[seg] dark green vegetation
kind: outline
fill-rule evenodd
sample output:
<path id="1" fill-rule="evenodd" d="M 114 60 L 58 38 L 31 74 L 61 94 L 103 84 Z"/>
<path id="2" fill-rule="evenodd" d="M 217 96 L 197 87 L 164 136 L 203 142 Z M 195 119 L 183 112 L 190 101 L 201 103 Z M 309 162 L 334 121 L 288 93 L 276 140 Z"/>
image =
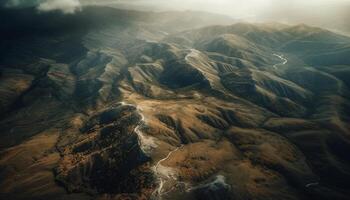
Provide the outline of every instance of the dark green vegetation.
<path id="1" fill-rule="evenodd" d="M 289 26 L 281 24 L 231 24 L 230 19 L 205 13 L 187 12 L 153 13 L 119 10 L 110 8 L 89 7 L 74 15 L 63 15 L 59 13 L 37 14 L 32 10 L 0 11 L 1 19 L 7 19 L 1 27 L 0 66 L 0 199 L 240 199 L 348 199 L 350 184 L 350 126 L 350 92 L 350 38 L 321 29 L 304 25 Z"/>

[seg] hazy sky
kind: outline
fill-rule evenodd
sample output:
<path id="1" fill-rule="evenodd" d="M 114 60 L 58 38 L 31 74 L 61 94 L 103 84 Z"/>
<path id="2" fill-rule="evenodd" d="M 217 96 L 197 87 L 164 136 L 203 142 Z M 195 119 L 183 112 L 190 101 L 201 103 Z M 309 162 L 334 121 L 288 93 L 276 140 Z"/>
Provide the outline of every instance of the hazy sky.
<path id="1" fill-rule="evenodd" d="M 10 0 L 4 1 L 6 6 L 36 6 L 41 11 L 61 10 L 65 13 L 73 13 L 85 5 L 97 4 L 102 5 L 112 5 L 117 6 L 121 4 L 128 4 L 134 6 L 135 9 L 144 9 L 157 11 L 162 10 L 197 10 L 218 13 L 228 15 L 234 18 L 243 20 L 256 22 L 267 21 L 275 21 L 287 23 L 305 23 L 335 29 L 340 29 L 350 33 L 350 0 Z"/>
<path id="2" fill-rule="evenodd" d="M 299 8 L 306 7 L 318 7 L 331 6 L 338 5 L 350 2 L 350 0 L 120 0 L 116 2 L 134 2 L 134 4 L 141 4 L 148 5 L 156 7 L 162 7 L 165 9 L 179 9 L 183 10 L 190 9 L 201 10 L 224 13 L 230 15 L 234 16 L 241 15 L 254 15 L 265 11 L 270 9 L 274 9 L 280 7 L 288 7 L 292 8 L 299 7 Z"/>
<path id="3" fill-rule="evenodd" d="M 136 4 L 141 5 L 148 5 L 155 8 L 160 7 L 167 9 L 188 10 L 186 9 L 197 10 L 203 10 L 215 12 L 219 12 L 232 15 L 243 14 L 252 14 L 276 7 L 281 7 L 279 6 L 287 7 L 304 7 L 302 6 L 311 7 L 341 5 L 346 3 L 350 3 L 350 0 L 80 0 L 83 2 L 124 2 Z"/>
<path id="4" fill-rule="evenodd" d="M 120 3 L 128 3 L 138 5 L 153 7 L 156 9 L 162 8 L 167 10 L 171 9 L 180 10 L 201 10 L 224 13 L 235 16 L 238 15 L 251 14 L 253 15 L 259 12 L 263 12 L 269 9 L 277 7 L 319 7 L 350 4 L 350 0 L 7 0 L 7 5 L 21 5 L 46 4 L 55 5 L 59 8 L 65 9 L 68 8 L 77 7 L 79 3 L 86 4 L 97 3 L 97 4 Z"/>
<path id="5" fill-rule="evenodd" d="M 308 8 L 331 7 L 339 5 L 350 5 L 350 0 L 7 0 L 7 6 L 30 5 L 44 5 L 53 9 L 55 8 L 65 10 L 79 7 L 79 3 L 84 4 L 90 4 L 94 3 L 99 4 L 112 4 L 125 3 L 148 7 L 151 9 L 176 10 L 201 10 L 213 12 L 216 12 L 233 16 L 257 15 L 263 13 L 272 9 L 273 10 L 280 8 L 288 8 L 292 9 L 299 8 Z"/>
<path id="6" fill-rule="evenodd" d="M 255 22 L 259 22 L 274 21 L 286 23 L 304 23 L 323 27 L 344 32 L 350 33 L 350 0 L 80 0 L 83 2 L 103 4 L 114 3 L 114 4 L 123 3 L 130 4 L 151 10 L 198 10 L 218 13 L 228 15 L 234 18 L 246 21 Z"/>

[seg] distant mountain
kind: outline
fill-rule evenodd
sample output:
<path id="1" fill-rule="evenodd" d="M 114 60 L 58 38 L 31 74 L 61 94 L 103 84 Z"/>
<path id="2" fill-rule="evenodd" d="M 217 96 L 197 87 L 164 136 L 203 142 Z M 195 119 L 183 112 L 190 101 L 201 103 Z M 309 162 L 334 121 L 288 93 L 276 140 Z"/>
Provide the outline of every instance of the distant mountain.
<path id="1" fill-rule="evenodd" d="M 101 7 L 89 7 L 74 15 L 64 15 L 58 12 L 38 14 L 32 9 L 0 11 L 2 44 L 0 50 L 0 199 L 221 199 L 280 199 L 348 199 L 350 174 L 349 140 L 350 100 L 350 38 L 323 29 L 302 24 L 293 26 L 275 23 L 263 24 L 231 23 L 231 19 L 210 14 L 194 12 L 177 12 L 161 13 L 132 11 Z"/>
<path id="2" fill-rule="evenodd" d="M 348 22 L 350 18 L 349 9 L 350 9 L 350 5 L 348 1 L 326 1 L 324 2 L 319 2 L 312 4 L 312 3 L 307 6 L 287 6 L 290 4 L 286 3 L 282 6 L 276 5 L 274 9 L 267 10 L 256 17 L 261 20 L 266 21 L 271 21 L 277 20 L 295 24 L 298 23 L 306 23 L 321 27 L 325 27 L 329 29 L 349 35 L 350 33 L 350 27 Z"/>

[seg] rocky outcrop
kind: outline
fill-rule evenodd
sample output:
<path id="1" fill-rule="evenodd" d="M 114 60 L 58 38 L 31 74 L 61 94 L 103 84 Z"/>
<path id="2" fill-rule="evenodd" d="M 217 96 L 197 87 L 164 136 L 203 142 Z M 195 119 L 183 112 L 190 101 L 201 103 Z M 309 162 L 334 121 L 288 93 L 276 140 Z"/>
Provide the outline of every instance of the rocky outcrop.
<path id="1" fill-rule="evenodd" d="M 152 188 L 153 176 L 150 170 L 146 168 L 146 163 L 149 159 L 143 152 L 140 146 L 138 135 L 134 131 L 135 127 L 140 123 L 141 118 L 135 107 L 127 105 L 117 104 L 98 113 L 88 118 L 80 129 L 82 135 L 80 140 L 62 147 L 62 158 L 55 172 L 57 181 L 65 187 L 69 192 L 85 192 L 93 194 L 106 193 L 112 194 L 127 193 L 136 193 L 146 188 Z"/>

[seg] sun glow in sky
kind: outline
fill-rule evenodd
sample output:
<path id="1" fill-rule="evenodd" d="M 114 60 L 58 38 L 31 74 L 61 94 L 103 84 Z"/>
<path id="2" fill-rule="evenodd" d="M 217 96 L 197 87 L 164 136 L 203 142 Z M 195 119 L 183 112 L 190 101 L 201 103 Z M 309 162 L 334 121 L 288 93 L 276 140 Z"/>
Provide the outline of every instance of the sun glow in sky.
<path id="1" fill-rule="evenodd" d="M 146 5 L 155 7 L 160 7 L 164 9 L 187 10 L 202 10 L 214 12 L 218 12 L 234 16 L 243 15 L 256 15 L 257 13 L 264 12 L 271 9 L 286 8 L 300 8 L 304 7 L 313 8 L 328 6 L 331 6 L 339 4 L 344 4 L 348 3 L 350 6 L 350 0 L 282 0 L 284 1 L 278 0 L 218 0 L 154 0 L 106 0 L 106 2 L 119 2 L 136 4 L 141 5 Z"/>
<path id="2" fill-rule="evenodd" d="M 350 0 L 5 0 L 5 4 L 18 6 L 19 5 L 31 5 L 35 4 L 58 5 L 62 7 L 76 6 L 79 2 L 83 5 L 96 4 L 102 5 L 121 4 L 130 4 L 138 6 L 148 7 L 150 9 L 159 10 L 195 10 L 208 11 L 239 17 L 258 15 L 272 10 L 299 9 L 309 9 L 309 11 L 314 11 L 319 8 L 324 8 L 342 5 L 350 5 Z"/>
<path id="3" fill-rule="evenodd" d="M 162 0 L 80 0 L 85 4 L 89 4 L 93 3 L 102 4 L 127 4 L 137 6 L 143 9 L 158 11 L 179 10 L 190 10 L 205 11 L 227 15 L 239 20 L 255 22 L 274 21 L 286 23 L 307 23 L 311 25 L 318 25 L 332 28 L 337 27 L 345 27 L 345 29 L 350 29 L 348 24 L 350 9 L 350 0 L 243 0 Z"/>
<path id="4" fill-rule="evenodd" d="M 8 0 L 2 1 L 0 0 L 0 4 L 11 7 L 16 6 L 36 6 L 41 11 L 61 10 L 64 13 L 73 13 L 87 5 L 94 5 L 112 6 L 130 9 L 154 11 L 185 10 L 206 11 L 230 16 L 238 20 L 253 22 L 263 22 L 270 21 L 286 23 L 302 23 L 335 29 L 341 29 L 350 32 L 350 24 L 348 23 L 350 19 L 350 0 Z"/>

